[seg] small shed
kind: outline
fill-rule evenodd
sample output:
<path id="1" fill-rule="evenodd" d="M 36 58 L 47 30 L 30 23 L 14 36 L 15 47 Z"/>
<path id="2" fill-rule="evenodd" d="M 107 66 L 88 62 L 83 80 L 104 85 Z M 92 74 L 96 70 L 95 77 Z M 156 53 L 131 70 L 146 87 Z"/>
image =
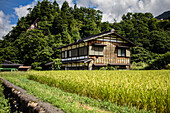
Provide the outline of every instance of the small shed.
<path id="1" fill-rule="evenodd" d="M 18 69 L 18 71 L 27 71 L 31 70 L 31 66 L 20 66 Z"/>

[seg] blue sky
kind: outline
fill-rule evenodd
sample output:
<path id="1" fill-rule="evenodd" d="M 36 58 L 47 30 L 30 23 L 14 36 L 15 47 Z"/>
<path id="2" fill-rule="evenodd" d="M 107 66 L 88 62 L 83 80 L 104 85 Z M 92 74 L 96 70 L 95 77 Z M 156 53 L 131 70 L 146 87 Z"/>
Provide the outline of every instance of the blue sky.
<path id="1" fill-rule="evenodd" d="M 18 18 L 16 14 L 13 12 L 15 12 L 14 8 L 17 7 L 21 6 L 19 5 L 24 5 L 22 6 L 29 4 L 30 4 L 34 1 L 32 0 L 0 0 L 0 5 L 1 3 L 0 8 L 0 10 L 4 12 L 5 14 L 10 15 L 12 16 L 9 18 L 11 24 L 16 24 L 18 20 Z"/>
<path id="2" fill-rule="evenodd" d="M 140 12 L 146 13 L 144 12 L 150 12 L 155 16 L 156 16 L 162 13 L 162 12 L 170 10 L 170 0 L 56 0 L 60 6 L 61 6 L 64 1 L 67 1 L 72 8 L 76 2 L 79 8 L 81 6 L 86 7 L 90 7 L 101 10 L 103 12 L 103 16 L 102 21 L 105 21 L 114 22 L 114 18 L 115 19 L 119 22 L 121 19 L 122 15 L 127 13 L 128 12 L 133 12 L 131 13 Z M 0 38 L 8 33 L 12 28 L 12 26 L 16 26 L 16 24 L 18 20 L 18 18 L 20 18 L 28 13 L 27 8 L 33 8 L 36 4 L 38 0 L 0 0 Z M 52 2 L 55 0 L 48 0 Z M 41 1 L 43 0 L 39 0 Z"/>

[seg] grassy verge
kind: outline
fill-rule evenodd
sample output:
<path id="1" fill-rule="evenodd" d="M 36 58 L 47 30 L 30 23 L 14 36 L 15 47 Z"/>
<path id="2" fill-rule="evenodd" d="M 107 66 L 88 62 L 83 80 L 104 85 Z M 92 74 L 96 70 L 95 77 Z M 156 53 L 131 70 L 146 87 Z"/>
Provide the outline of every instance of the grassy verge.
<path id="1" fill-rule="evenodd" d="M 134 107 L 130 107 L 132 108 L 125 106 L 126 107 L 120 106 L 119 106 L 110 102 L 98 100 L 86 97 L 80 96 L 74 93 L 69 93 L 59 89 L 58 88 L 49 86 L 45 84 L 41 84 L 35 81 L 27 79 L 27 75 L 30 73 L 23 73 L 13 72 L 11 73 L 0 73 L 1 76 L 18 86 L 22 87 L 22 88 L 27 90 L 28 93 L 33 95 L 40 99 L 40 100 L 51 103 L 52 104 L 55 106 L 60 108 L 66 112 L 78 113 L 83 112 L 92 112 L 90 113 L 99 112 L 134 112 L 132 113 L 146 112 L 143 110 L 139 110 Z"/>
<path id="2" fill-rule="evenodd" d="M 5 99 L 5 97 L 3 93 L 3 89 L 2 82 L 0 79 L 0 113 L 10 113 L 10 106 L 8 102 L 8 99 Z"/>

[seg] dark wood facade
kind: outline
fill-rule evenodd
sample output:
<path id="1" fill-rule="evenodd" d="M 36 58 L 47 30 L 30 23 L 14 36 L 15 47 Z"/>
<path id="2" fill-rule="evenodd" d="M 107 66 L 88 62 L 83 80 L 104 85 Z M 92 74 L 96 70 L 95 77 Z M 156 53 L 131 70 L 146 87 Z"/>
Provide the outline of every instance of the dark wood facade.
<path id="1" fill-rule="evenodd" d="M 130 41 L 116 33 L 115 33 L 113 29 L 110 31 L 109 31 L 94 35 L 80 40 L 75 43 L 73 43 L 59 48 L 62 50 L 61 56 L 62 58 L 62 68 L 65 70 L 91 70 L 96 69 L 102 67 L 106 67 L 107 65 L 114 66 L 119 66 L 119 68 L 124 69 L 130 69 L 130 47 L 135 46 L 137 46 L 132 42 Z"/>

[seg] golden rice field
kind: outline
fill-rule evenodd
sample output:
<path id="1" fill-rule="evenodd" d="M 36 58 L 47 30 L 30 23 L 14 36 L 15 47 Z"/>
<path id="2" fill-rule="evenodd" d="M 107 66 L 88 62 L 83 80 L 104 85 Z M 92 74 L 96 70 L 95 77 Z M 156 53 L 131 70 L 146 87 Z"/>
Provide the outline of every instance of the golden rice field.
<path id="1" fill-rule="evenodd" d="M 77 94 L 105 101 L 109 101 L 113 103 L 117 103 L 118 105 L 127 106 L 135 106 L 139 109 L 143 109 L 148 111 L 148 110 L 156 112 L 170 112 L 170 71 L 166 70 L 151 70 L 153 71 L 147 70 L 149 71 L 45 71 L 41 72 L 35 71 L 29 72 L 29 79 L 45 84 L 59 88 L 72 93 L 77 93 Z"/>

